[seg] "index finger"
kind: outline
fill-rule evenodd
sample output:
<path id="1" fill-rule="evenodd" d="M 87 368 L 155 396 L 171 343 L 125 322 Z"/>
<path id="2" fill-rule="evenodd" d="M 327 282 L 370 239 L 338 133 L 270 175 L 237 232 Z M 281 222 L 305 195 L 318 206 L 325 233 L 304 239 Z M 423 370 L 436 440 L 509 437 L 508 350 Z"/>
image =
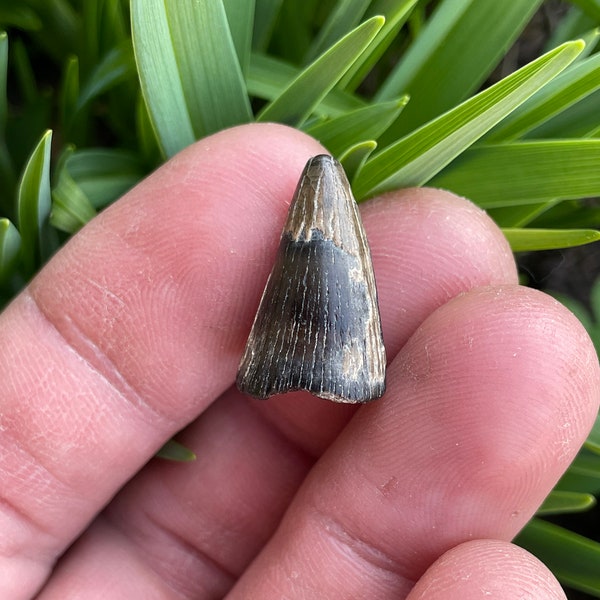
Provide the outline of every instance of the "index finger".
<path id="1" fill-rule="evenodd" d="M 278 231 L 301 170 L 308 157 L 323 150 L 313 139 L 281 126 L 259 125 L 222 132 L 181 153 L 92 222 L 55 257 L 22 295 L 0 316 L 0 379 L 4 382 L 0 422 L 0 528 L 4 533 L 0 543 L 1 597 L 28 597 L 43 581 L 54 560 L 128 478 L 132 476 L 168 437 L 195 417 L 232 382 L 256 299 L 248 299 L 247 289 L 258 295 L 262 284 L 251 281 L 247 256 L 269 263 L 276 247 Z"/>

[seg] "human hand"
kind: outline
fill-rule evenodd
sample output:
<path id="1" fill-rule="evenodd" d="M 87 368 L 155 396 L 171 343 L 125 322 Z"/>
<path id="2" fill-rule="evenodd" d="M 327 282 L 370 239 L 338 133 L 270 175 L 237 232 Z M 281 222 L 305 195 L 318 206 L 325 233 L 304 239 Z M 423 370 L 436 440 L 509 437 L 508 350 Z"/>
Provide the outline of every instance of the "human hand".
<path id="1" fill-rule="evenodd" d="M 338 405 L 298 392 L 262 402 L 242 396 L 231 384 L 278 242 L 287 207 L 306 158 L 324 151 L 313 139 L 278 125 L 250 125 L 219 133 L 182 152 L 77 234 L 0 317 L 0 376 L 4 386 L 0 410 L 0 597 L 6 600 L 28 599 L 40 589 L 39 599 L 328 598 L 471 599 L 488 590 L 497 598 L 565 598 L 557 582 L 538 560 L 508 542 L 531 516 L 577 452 L 598 410 L 600 379 L 597 358 L 587 335 L 573 316 L 550 297 L 519 286 L 510 250 L 500 232 L 480 209 L 445 192 L 423 189 L 394 193 L 363 206 L 364 221 L 373 254 L 389 366 L 386 396 L 363 407 Z M 178 439 L 198 455 L 194 463 L 173 463 L 151 457 L 170 436 L 187 426 Z"/>

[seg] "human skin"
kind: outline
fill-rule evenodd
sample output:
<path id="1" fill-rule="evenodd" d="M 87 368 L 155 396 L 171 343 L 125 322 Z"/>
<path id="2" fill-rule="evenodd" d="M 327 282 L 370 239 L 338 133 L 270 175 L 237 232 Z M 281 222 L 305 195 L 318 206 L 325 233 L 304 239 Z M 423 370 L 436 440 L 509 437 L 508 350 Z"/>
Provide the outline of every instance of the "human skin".
<path id="1" fill-rule="evenodd" d="M 366 203 L 361 209 L 372 252 L 389 365 L 385 397 L 360 407 L 339 405 L 296 392 L 262 402 L 243 396 L 233 386 L 238 362 L 279 243 L 279 235 L 297 180 L 308 157 L 324 152 L 315 140 L 279 125 L 248 125 L 221 132 L 184 150 L 95 219 L 65 246 L 0 317 L 0 574 L 0 597 L 6 600 L 41 599 L 333 598 L 471 600 L 490 590 L 496 598 L 564 599 L 559 584 L 537 559 L 510 543 L 544 499 L 583 443 L 599 408 L 600 376 L 596 354 L 584 329 L 564 307 L 546 295 L 519 285 L 509 246 L 492 220 L 468 201 L 435 189 L 403 190 Z M 163 443 L 183 428 L 177 439 L 197 454 L 195 462 L 175 463 L 151 457 Z"/>

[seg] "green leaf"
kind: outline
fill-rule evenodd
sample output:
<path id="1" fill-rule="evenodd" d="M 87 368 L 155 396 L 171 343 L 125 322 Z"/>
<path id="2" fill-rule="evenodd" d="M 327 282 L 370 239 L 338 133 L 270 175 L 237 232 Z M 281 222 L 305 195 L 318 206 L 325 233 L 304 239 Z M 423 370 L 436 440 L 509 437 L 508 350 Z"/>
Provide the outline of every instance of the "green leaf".
<path id="1" fill-rule="evenodd" d="M 537 228 L 590 228 L 597 227 L 600 222 L 600 206 L 587 202 L 583 203 L 578 200 L 568 200 L 559 202 L 549 202 L 546 210 L 540 212 L 539 216 L 531 221 L 531 226 Z"/>
<path id="2" fill-rule="evenodd" d="M 376 95 L 378 101 L 387 100 L 407 92 L 412 100 L 405 113 L 385 136 L 383 142 L 389 142 L 395 139 L 458 104 L 480 87 L 521 32 L 541 3 L 541 0 L 512 0 L 508 3 L 495 0 L 443 0 L 419 36 Z"/>
<path id="3" fill-rule="evenodd" d="M 108 54 L 117 46 L 123 45 L 124 41 L 129 39 L 129 28 L 124 13 L 127 3 L 117 0 L 95 0 L 91 2 L 84 2 L 81 7 L 84 48 L 80 55 L 82 70 L 84 76 Z"/>
<path id="4" fill-rule="evenodd" d="M 19 89 L 24 99 L 26 105 L 31 105 L 37 103 L 40 94 L 38 88 L 34 71 L 28 55 L 28 51 L 22 40 L 17 38 L 13 45 L 12 55 L 15 67 L 14 72 L 16 73 L 19 84 Z"/>
<path id="5" fill-rule="evenodd" d="M 143 95 L 161 147 L 167 156 L 173 155 L 196 139 L 237 124 L 250 121 L 252 116 L 244 82 L 229 29 L 226 15 L 221 0 L 206 0 L 202 2 L 184 3 L 173 0 L 132 0 L 131 12 L 134 49 Z"/>
<path id="6" fill-rule="evenodd" d="M 583 12 L 593 19 L 597 22 L 600 21 L 600 3 L 596 0 L 571 0 L 572 3 L 579 6 Z"/>
<path id="7" fill-rule="evenodd" d="M 586 448 L 600 455 L 600 413 L 599 413 L 585 443 Z M 594 331 L 594 340 L 597 352 L 599 348 L 600 336 L 600 326 L 599 321 L 596 321 Z M 600 479 L 600 465 L 599 463 L 598 475 Z"/>
<path id="8" fill-rule="evenodd" d="M 9 219 L 4 218 L 0 218 L 0 283 L 7 281 L 13 273 L 19 254 L 21 243 L 21 239 L 19 233 L 16 228 Z"/>
<path id="9" fill-rule="evenodd" d="M 144 173 L 138 158 L 134 153 L 120 149 L 93 148 L 74 152 L 67 156 L 64 167 L 94 208 L 99 209 L 114 201 L 131 188 L 142 178 Z"/>
<path id="10" fill-rule="evenodd" d="M 324 54 L 300 73 L 278 97 L 265 107 L 258 117 L 258 121 L 275 121 L 297 126 L 301 125 L 369 44 L 383 25 L 384 19 L 380 17 L 373 17 L 345 36 Z"/>
<path id="11" fill-rule="evenodd" d="M 357 26 L 370 3 L 372 0 L 337 0 L 336 4 L 318 33 L 313 40 L 303 62 L 308 63 L 312 61 Z"/>
<path id="12" fill-rule="evenodd" d="M 48 220 L 51 206 L 50 173 L 51 145 L 52 133 L 49 129 L 44 134 L 28 160 L 22 175 L 19 185 L 17 203 L 19 221 L 18 222 L 22 244 L 21 253 L 26 273 L 33 274 L 37 268 L 49 255 L 54 248 L 49 237 Z"/>
<path id="13" fill-rule="evenodd" d="M 524 103 L 493 129 L 485 138 L 486 143 L 514 140 L 548 120 L 600 88 L 600 54 L 596 54 L 591 57 L 576 64 L 567 69 L 526 102 Z"/>
<path id="14" fill-rule="evenodd" d="M 6 143 L 6 129 L 8 109 L 7 104 L 7 76 L 8 54 L 8 39 L 5 32 L 0 32 L 0 188 L 3 192 L 0 196 L 0 213 L 12 215 L 15 182 L 16 178 L 12 158 Z"/>
<path id="15" fill-rule="evenodd" d="M 8 56 L 8 35 L 4 32 L 0 32 L 0 138 L 4 139 L 6 127 L 7 115 L 7 78 Z"/>
<path id="16" fill-rule="evenodd" d="M 556 199 L 576 199 L 600 195 L 600 140 L 578 140 L 535 141 L 475 147 L 467 151 L 447 169 L 431 180 L 431 185 L 444 188 L 469 198 L 484 208 L 532 203 Z"/>
<path id="17" fill-rule="evenodd" d="M 21 5 L 16 5 L 12 3 L 9 5 L 0 6 L 0 22 L 3 27 L 14 27 L 26 31 L 37 31 L 41 29 L 43 24 L 38 15 L 29 7 Z"/>
<path id="18" fill-rule="evenodd" d="M 72 148 L 68 148 L 57 166 L 57 182 L 52 192 L 52 207 L 50 215 L 50 223 L 56 228 L 71 234 L 77 231 L 95 216 L 96 212 L 90 201 L 68 171 L 68 162 L 73 153 Z"/>
<path id="19" fill-rule="evenodd" d="M 104 93 L 118 84 L 134 76 L 135 72 L 135 64 L 131 44 L 129 40 L 112 49 L 108 54 L 107 53 L 97 65 L 81 90 L 75 111 L 79 111 L 95 98 Z"/>
<path id="20" fill-rule="evenodd" d="M 574 491 L 582 493 L 590 493 L 597 496 L 600 491 L 600 457 L 598 449 L 595 450 L 586 446 L 580 450 L 577 456 L 566 472 L 557 484 L 555 489 L 569 491 Z"/>
<path id="21" fill-rule="evenodd" d="M 535 555 L 551 569 L 560 582 L 575 589 L 600 596 L 600 543 L 596 542 L 555 525 L 539 519 L 533 519 L 517 537 L 515 542 Z"/>
<path id="22" fill-rule="evenodd" d="M 592 494 L 559 490 L 553 490 L 545 500 L 541 507 L 537 511 L 536 515 L 547 515 L 580 512 L 590 509 L 596 504 L 596 499 Z"/>
<path id="23" fill-rule="evenodd" d="M 152 166 L 156 166 L 162 162 L 160 149 L 156 135 L 149 117 L 146 105 L 140 92 L 137 99 L 135 112 L 136 128 L 136 137 L 138 141 L 141 154 L 145 163 Z"/>
<path id="24" fill-rule="evenodd" d="M 237 55 L 239 64 L 243 74 L 247 72 L 249 66 L 252 43 L 253 26 L 255 5 L 255 0 L 245 0 L 241 2 L 238 0 L 223 0 L 223 4 L 225 9 L 230 31 Z"/>
<path id="25" fill-rule="evenodd" d="M 549 229 L 509 228 L 504 228 L 503 232 L 510 244 L 513 252 L 533 251 L 565 248 L 583 245 L 600 240 L 600 231 L 593 230 Z"/>
<path id="26" fill-rule="evenodd" d="M 355 90 L 362 82 L 391 44 L 397 39 L 398 33 L 409 17 L 419 0 L 375 0 L 368 12 L 368 16 L 382 15 L 385 19 L 384 25 L 373 41 L 365 51 L 355 62 L 341 80 L 339 85 L 340 89 Z"/>
<path id="27" fill-rule="evenodd" d="M 79 85 L 79 61 L 77 56 L 72 56 L 67 59 L 64 70 L 59 102 L 60 110 L 60 119 L 63 127 L 68 128 L 68 124 L 72 121 L 75 113 L 80 92 Z"/>
<path id="28" fill-rule="evenodd" d="M 196 454 L 181 444 L 172 439 L 171 439 L 157 452 L 156 457 L 169 460 L 181 462 L 188 462 L 196 460 Z"/>
<path id="29" fill-rule="evenodd" d="M 500 227 L 524 227 L 529 224 L 545 212 L 554 206 L 560 201 L 548 201 L 544 202 L 522 205 L 513 205 L 487 209 L 488 214 Z M 563 227 L 565 224 L 559 224 L 555 227 Z"/>
<path id="30" fill-rule="evenodd" d="M 300 73 L 298 68 L 270 56 L 253 53 L 247 80 L 248 90 L 251 95 L 266 100 L 273 100 L 279 96 Z M 348 111 L 366 106 L 365 102 L 353 95 L 334 89 L 327 96 L 315 109 L 315 115 L 338 116 Z"/>
<path id="31" fill-rule="evenodd" d="M 598 107 L 600 100 L 600 89 L 587 96 L 550 119 L 542 123 L 537 127 L 528 133 L 528 137 L 535 138 L 545 138 L 549 139 L 560 138 L 568 138 L 589 137 L 594 136 L 597 131 L 599 125 L 598 112 Z"/>
<path id="32" fill-rule="evenodd" d="M 264 51 L 268 46 L 283 0 L 256 0 L 253 39 L 253 49 Z"/>
<path id="33" fill-rule="evenodd" d="M 564 17 L 556 24 L 549 33 L 549 37 L 545 42 L 544 47 L 545 51 L 555 48 L 565 42 L 580 38 L 584 32 L 588 31 L 594 27 L 594 23 L 578 9 L 575 7 L 571 7 Z"/>
<path id="34" fill-rule="evenodd" d="M 366 139 L 377 139 L 397 117 L 409 99 L 405 97 L 399 100 L 370 105 L 341 115 L 333 119 L 317 122 L 304 128 L 305 132 L 318 140 L 329 150 L 332 155 L 337 156 L 351 147 Z"/>
<path id="35" fill-rule="evenodd" d="M 379 152 L 369 160 L 359 174 L 356 183 L 356 192 L 360 198 L 396 188 L 424 184 L 503 118 L 555 76 L 573 60 L 583 48 L 581 42 L 570 42 L 539 58 L 482 92 Z"/>
<path id="36" fill-rule="evenodd" d="M 376 149 L 377 145 L 376 141 L 372 140 L 368 140 L 356 144 L 347 149 L 340 155 L 339 160 L 343 166 L 349 180 L 352 181 L 356 174 L 370 155 Z"/>

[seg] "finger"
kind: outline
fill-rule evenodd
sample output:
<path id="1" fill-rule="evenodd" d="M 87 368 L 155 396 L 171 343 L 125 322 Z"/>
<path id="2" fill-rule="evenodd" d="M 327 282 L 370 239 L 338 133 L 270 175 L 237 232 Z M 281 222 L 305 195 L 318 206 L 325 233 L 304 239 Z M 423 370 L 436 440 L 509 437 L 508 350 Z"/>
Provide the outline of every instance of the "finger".
<path id="1" fill-rule="evenodd" d="M 42 581 L 55 558 L 118 489 L 172 433 L 187 423 L 232 383 L 253 308 L 248 302 L 260 293 L 248 264 L 267 262 L 278 241 L 265 234 L 278 228 L 304 162 L 321 148 L 310 138 L 283 126 L 256 126 L 231 130 L 208 139 L 180 154 L 83 229 L 51 262 L 29 287 L 0 317 L 0 376 L 3 386 L 0 432 L 0 526 L 4 534 L 0 542 L 0 597 L 28 597 Z"/>
<path id="2" fill-rule="evenodd" d="M 371 249 L 376 278 L 386 352 L 390 363 L 410 336 L 429 314 L 455 296 L 480 286 L 517 283 L 517 274 L 513 257 L 507 242 L 499 229 L 483 211 L 467 201 L 445 191 L 422 188 L 390 193 L 363 206 L 362 214 Z M 305 395 L 287 394 L 275 402 L 258 404 L 257 408 L 291 439 L 314 456 L 319 456 L 354 413 L 355 407 L 323 406 L 323 401 Z M 329 413 L 325 419 L 323 413 L 328 407 Z"/>
<path id="3" fill-rule="evenodd" d="M 389 371 L 389 390 L 384 398 L 360 411 L 312 471 L 271 541 L 232 591 L 231 598 L 270 597 L 276 588 L 283 597 L 302 597 L 318 593 L 323 597 L 395 598 L 407 593 L 426 568 L 448 549 L 472 538 L 511 539 L 530 517 L 577 452 L 593 422 L 598 408 L 600 374 L 594 348 L 579 322 L 553 299 L 528 289 L 514 286 L 478 289 L 459 296 L 431 314 L 396 357 Z"/>
<path id="4" fill-rule="evenodd" d="M 195 451 L 199 459 L 191 465 L 171 465 L 155 461 L 127 487 L 107 513 L 105 526 L 121 532 L 123 545 L 131 545 L 133 569 L 137 568 L 140 552 L 146 559 L 149 572 L 158 572 L 185 597 L 223 595 L 268 538 L 311 465 L 355 411 L 301 394 L 288 394 L 268 402 L 249 400 L 231 390 L 207 411 L 180 439 Z M 364 218 L 370 239 L 380 291 L 385 341 L 390 357 L 418 325 L 424 315 L 449 298 L 478 285 L 516 280 L 515 268 L 505 240 L 487 216 L 470 203 L 445 192 L 430 190 L 408 190 L 365 205 Z M 92 549 L 95 563 L 103 552 L 87 538 L 83 546 L 77 546 L 57 573 L 52 587 L 60 598 L 73 580 L 73 572 L 92 589 L 107 582 L 95 582 L 97 574 L 80 548 Z M 98 535 L 97 543 L 112 557 L 115 535 L 108 544 L 105 537 Z M 264 264 L 259 279 L 264 283 L 270 264 Z M 256 269 L 252 256 L 248 256 L 248 269 Z M 128 570 L 110 571 L 116 579 Z M 251 315 L 243 331 L 249 330 Z M 481 244 L 490 249 L 482 253 Z"/>
<path id="5" fill-rule="evenodd" d="M 478 540 L 464 543 L 448 551 L 442 556 L 428 569 L 409 594 L 406 600 L 478 600 L 483 596 L 489 596 L 499 600 L 512 600 L 516 598 L 527 598 L 531 600 L 566 600 L 566 596 L 556 578 L 540 561 L 518 546 L 505 542 L 493 540 Z"/>

